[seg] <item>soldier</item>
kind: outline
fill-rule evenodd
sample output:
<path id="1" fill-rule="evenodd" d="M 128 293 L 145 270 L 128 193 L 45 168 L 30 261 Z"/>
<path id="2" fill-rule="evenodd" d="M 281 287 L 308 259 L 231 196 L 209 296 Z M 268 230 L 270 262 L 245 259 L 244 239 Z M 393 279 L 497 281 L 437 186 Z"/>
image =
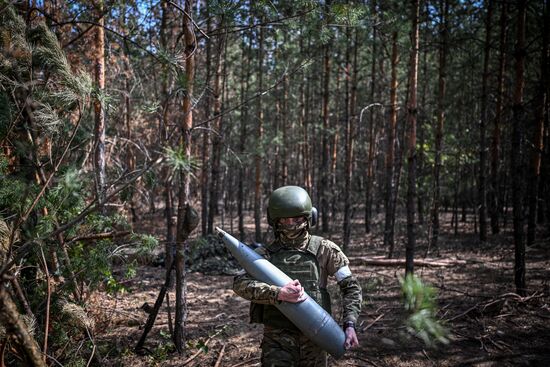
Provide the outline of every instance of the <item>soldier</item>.
<path id="1" fill-rule="evenodd" d="M 294 280 L 282 287 L 271 285 L 256 280 L 246 273 L 237 275 L 234 280 L 233 289 L 240 296 L 251 301 L 250 315 L 252 323 L 264 323 L 264 332 L 262 344 L 262 366 L 327 366 L 327 354 L 306 337 L 273 305 L 282 302 L 298 303 L 305 299 L 304 291 L 327 311 L 331 313 L 330 298 L 326 288 L 328 276 L 334 276 L 340 288 L 343 299 L 343 326 L 345 333 L 345 350 L 359 345 L 355 328 L 362 301 L 361 287 L 349 269 L 349 260 L 336 244 L 326 239 L 309 234 L 310 228 L 315 225 L 317 218 L 317 210 L 313 207 L 308 193 L 299 186 L 284 186 L 274 191 L 269 198 L 267 217 L 269 225 L 274 229 L 275 239 L 272 243 L 255 251 L 267 259 Z"/>

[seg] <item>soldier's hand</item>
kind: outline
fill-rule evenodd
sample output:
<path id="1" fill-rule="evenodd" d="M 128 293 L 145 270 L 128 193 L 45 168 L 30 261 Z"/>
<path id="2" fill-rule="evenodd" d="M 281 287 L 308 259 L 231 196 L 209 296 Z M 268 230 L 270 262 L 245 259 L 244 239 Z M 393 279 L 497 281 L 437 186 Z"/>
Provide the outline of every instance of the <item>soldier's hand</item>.
<path id="1" fill-rule="evenodd" d="M 284 301 L 292 303 L 296 303 L 304 301 L 306 297 L 304 290 L 299 281 L 297 279 L 288 283 L 280 289 L 277 298 L 280 301 Z"/>
<path id="2" fill-rule="evenodd" d="M 346 337 L 344 347 L 347 350 L 355 347 L 359 344 L 355 329 L 356 328 L 351 327 L 347 327 L 345 331 L 345 335 Z"/>

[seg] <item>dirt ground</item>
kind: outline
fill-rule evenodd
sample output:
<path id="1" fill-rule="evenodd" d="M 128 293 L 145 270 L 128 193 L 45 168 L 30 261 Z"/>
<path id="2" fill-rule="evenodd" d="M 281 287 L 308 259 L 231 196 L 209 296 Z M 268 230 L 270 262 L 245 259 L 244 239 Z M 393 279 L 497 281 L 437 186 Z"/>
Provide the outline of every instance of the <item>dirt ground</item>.
<path id="1" fill-rule="evenodd" d="M 361 258 L 387 255 L 380 235 L 365 235 L 361 223 L 356 223 L 348 253 L 352 270 L 363 286 L 364 302 L 358 325 L 359 346 L 337 361 L 331 359 L 329 365 L 338 366 L 550 366 L 550 238 L 546 237 L 527 250 L 527 272 L 528 296 L 523 298 L 515 295 L 513 270 L 514 250 L 510 232 L 490 237 L 490 242 L 480 244 L 468 223 L 462 223 L 458 235 L 445 233 L 441 236 L 438 260 L 444 259 L 456 264 L 443 267 L 416 267 L 415 273 L 438 290 L 439 316 L 449 330 L 449 344 L 429 348 L 419 339 L 408 334 L 404 325 L 405 314 L 397 276 L 404 274 L 403 266 L 377 266 L 363 265 Z M 259 366 L 261 326 L 248 324 L 248 302 L 235 295 L 231 290 L 232 276 L 195 272 L 187 274 L 187 352 L 181 356 L 174 352 L 169 336 L 168 309 L 165 302 L 145 343 L 146 353 L 138 356 L 133 350 L 140 337 L 148 315 L 143 304 L 153 305 L 164 279 L 165 271 L 161 265 L 151 263 L 139 267 L 136 277 L 125 284 L 129 292 L 115 297 L 101 292 L 94 295 L 92 308 L 96 321 L 95 341 L 105 366 Z M 404 233 L 398 232 L 396 238 L 396 258 L 404 258 Z M 146 219 L 140 226 L 141 231 L 161 234 L 162 229 Z M 425 240 L 419 235 L 416 259 L 423 259 L 426 253 Z M 169 293 L 172 319 L 174 312 L 174 290 Z M 336 320 L 340 316 L 338 302 L 333 296 Z M 328 237 L 338 243 L 340 236 L 336 232 Z M 333 283 L 328 290 L 337 295 L 337 286 Z M 374 233 L 382 233 L 381 228 L 374 228 Z M 397 228 L 405 228 L 402 222 Z"/>

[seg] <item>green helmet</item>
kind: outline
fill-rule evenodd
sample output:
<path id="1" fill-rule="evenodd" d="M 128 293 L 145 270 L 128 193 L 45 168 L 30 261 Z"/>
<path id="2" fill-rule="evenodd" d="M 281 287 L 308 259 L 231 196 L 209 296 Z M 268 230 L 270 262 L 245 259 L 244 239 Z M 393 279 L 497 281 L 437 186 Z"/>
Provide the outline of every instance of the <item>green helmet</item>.
<path id="1" fill-rule="evenodd" d="M 316 225 L 317 215 L 317 209 L 312 206 L 312 203 L 307 191 L 300 187 L 296 186 L 284 186 L 274 190 L 269 199 L 267 213 L 268 224 L 273 227 L 277 220 L 281 218 L 285 218 L 303 216 L 307 218 L 311 226 Z"/>

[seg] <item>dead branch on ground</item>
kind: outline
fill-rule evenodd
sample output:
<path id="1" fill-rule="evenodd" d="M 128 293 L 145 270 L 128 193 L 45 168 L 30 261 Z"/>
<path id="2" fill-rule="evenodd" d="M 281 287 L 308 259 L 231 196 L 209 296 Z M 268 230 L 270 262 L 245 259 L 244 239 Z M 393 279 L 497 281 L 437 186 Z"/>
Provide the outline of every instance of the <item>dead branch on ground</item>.
<path id="1" fill-rule="evenodd" d="M 532 300 L 543 297 L 544 293 L 536 292 L 531 295 L 523 297 L 515 293 L 505 293 L 498 296 L 487 301 L 477 303 L 473 306 L 469 308 L 465 311 L 457 315 L 445 320 L 445 322 L 450 322 L 465 316 L 475 310 L 480 310 L 480 312 L 484 312 L 487 308 L 501 302 L 508 300 L 514 301 L 518 303 L 524 304 Z"/>
<path id="2" fill-rule="evenodd" d="M 349 259 L 351 264 L 356 265 L 388 266 L 390 267 L 397 266 L 404 266 L 406 259 L 389 259 L 381 257 L 374 257 L 370 258 L 364 257 L 350 257 Z M 417 266 L 445 267 L 449 266 L 462 265 L 467 264 L 466 260 L 448 259 L 414 259 L 414 265 Z"/>

